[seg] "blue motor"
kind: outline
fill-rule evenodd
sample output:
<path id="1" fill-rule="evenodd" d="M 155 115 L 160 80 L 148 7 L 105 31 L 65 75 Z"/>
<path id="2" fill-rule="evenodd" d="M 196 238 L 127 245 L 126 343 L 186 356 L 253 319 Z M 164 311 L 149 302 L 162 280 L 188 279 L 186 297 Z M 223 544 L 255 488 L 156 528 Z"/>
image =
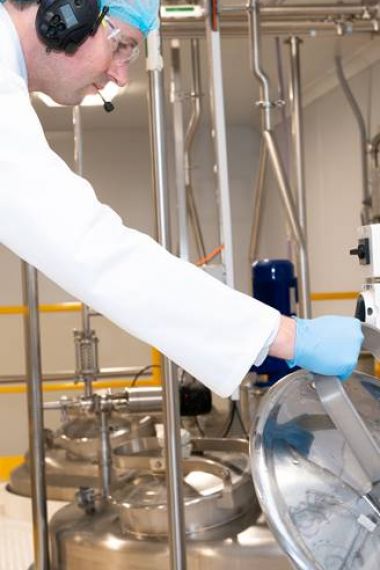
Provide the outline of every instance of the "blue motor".
<path id="1" fill-rule="evenodd" d="M 288 260 L 261 260 L 254 262 L 252 269 L 253 291 L 253 297 L 279 310 L 283 315 L 290 316 L 295 315 L 295 306 L 298 301 L 297 288 L 297 280 L 294 274 L 294 265 Z M 265 360 L 259 367 L 253 366 L 251 370 L 266 377 L 265 383 L 260 385 L 268 385 L 272 384 L 291 371 L 285 361 L 274 357 L 268 356 Z"/>

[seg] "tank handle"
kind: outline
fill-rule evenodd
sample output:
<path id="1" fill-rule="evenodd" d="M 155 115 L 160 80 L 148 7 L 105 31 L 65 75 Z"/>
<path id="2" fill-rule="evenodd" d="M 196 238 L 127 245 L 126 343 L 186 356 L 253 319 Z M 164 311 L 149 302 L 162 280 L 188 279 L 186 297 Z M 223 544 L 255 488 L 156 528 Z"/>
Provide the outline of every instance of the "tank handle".
<path id="1" fill-rule="evenodd" d="M 380 450 L 375 440 L 348 396 L 343 383 L 336 377 L 315 375 L 315 387 L 322 404 L 325 410 L 337 428 L 344 437 L 360 466 L 368 479 L 363 488 L 357 490 L 364 495 L 370 492 L 374 485 L 380 481 Z M 372 353 L 376 358 L 380 359 L 380 330 L 363 322 L 362 328 L 364 340 L 362 348 Z"/>

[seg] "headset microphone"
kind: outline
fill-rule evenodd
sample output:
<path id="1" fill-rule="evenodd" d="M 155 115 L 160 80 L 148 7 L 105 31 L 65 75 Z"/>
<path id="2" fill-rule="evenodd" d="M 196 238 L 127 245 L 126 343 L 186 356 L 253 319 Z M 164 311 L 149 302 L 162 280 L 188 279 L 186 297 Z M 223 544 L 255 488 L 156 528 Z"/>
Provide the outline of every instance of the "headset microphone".
<path id="1" fill-rule="evenodd" d="M 103 107 L 106 112 L 112 112 L 115 108 L 114 104 L 112 102 L 108 101 L 105 100 L 105 99 L 99 90 L 98 89 L 98 94 L 102 100 L 103 102 Z"/>

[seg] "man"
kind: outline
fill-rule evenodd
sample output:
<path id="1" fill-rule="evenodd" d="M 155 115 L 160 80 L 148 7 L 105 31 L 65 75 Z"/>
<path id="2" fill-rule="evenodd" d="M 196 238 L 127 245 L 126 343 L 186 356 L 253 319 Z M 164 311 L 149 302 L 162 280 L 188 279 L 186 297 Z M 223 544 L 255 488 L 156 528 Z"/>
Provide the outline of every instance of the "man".
<path id="1" fill-rule="evenodd" d="M 90 185 L 71 171 L 60 158 L 51 151 L 29 100 L 29 92 L 42 91 L 61 104 L 78 104 L 86 94 L 94 92 L 112 80 L 122 87 L 127 81 L 128 64 L 138 42 L 157 25 L 157 0 L 112 0 L 99 16 L 96 27 L 77 47 L 67 43 L 66 52 L 48 44 L 55 32 L 43 40 L 41 33 L 45 21 L 52 21 L 51 0 L 43 0 L 40 6 L 45 12 L 42 17 L 37 3 L 7 0 L 0 8 L 0 239 L 3 244 L 44 273 L 70 293 L 95 309 L 135 336 L 154 346 L 220 395 L 227 396 L 234 391 L 252 364 L 260 364 L 268 353 L 316 372 L 347 377 L 355 367 L 362 340 L 359 321 L 350 318 L 333 317 L 311 320 L 295 320 L 282 316 L 275 310 L 218 282 L 197 268 L 172 256 L 147 236 L 123 226 L 119 217 L 108 207 L 99 203 Z M 67 0 L 65 10 L 71 9 Z"/>

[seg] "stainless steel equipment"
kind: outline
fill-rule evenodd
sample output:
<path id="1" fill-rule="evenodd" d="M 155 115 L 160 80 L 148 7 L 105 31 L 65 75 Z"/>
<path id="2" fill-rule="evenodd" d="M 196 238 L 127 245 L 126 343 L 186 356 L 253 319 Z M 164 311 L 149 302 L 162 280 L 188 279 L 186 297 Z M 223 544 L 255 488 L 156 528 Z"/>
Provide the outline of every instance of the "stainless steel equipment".
<path id="1" fill-rule="evenodd" d="M 357 372 L 343 385 L 334 377 L 317 377 L 302 370 L 288 376 L 271 388 L 261 404 L 252 441 L 251 454 L 252 470 L 259 498 L 268 521 L 283 548 L 298 568 L 304 570 L 374 570 L 380 567 L 380 383 L 370 376 Z M 379 354 L 380 333 L 364 324 L 366 349 Z"/>
<path id="2" fill-rule="evenodd" d="M 148 568 L 152 563 L 158 568 L 168 568 L 168 530 L 166 476 L 165 461 L 162 448 L 157 438 L 136 438 L 114 451 L 114 460 L 116 467 L 134 475 L 107 501 L 98 500 L 94 494 L 92 500 L 80 500 L 81 507 L 73 504 L 65 507 L 55 515 L 51 523 L 53 568 L 74 570 L 96 561 L 97 570 L 105 569 L 115 564 L 114 568 Z M 250 476 L 248 445 L 247 440 L 191 439 L 191 454 L 182 459 L 184 492 L 185 528 L 188 547 L 188 560 L 199 561 L 202 556 L 208 558 L 212 549 L 216 557 L 219 548 L 248 527 L 255 522 L 260 512 Z"/>
<path id="3" fill-rule="evenodd" d="M 72 501 L 79 487 L 87 486 L 99 489 L 100 485 L 98 460 L 99 452 L 99 427 L 95 418 L 82 415 L 67 422 L 55 433 L 47 433 L 45 440 L 45 463 L 47 496 L 49 500 L 55 500 Z M 147 416 L 133 418 L 129 420 L 120 415 L 116 414 L 110 417 L 110 439 L 112 449 L 125 443 L 132 437 L 148 437 L 155 435 L 154 423 L 151 417 Z M 30 463 L 29 454 L 26 454 L 24 463 L 11 473 L 9 488 L 18 495 L 30 496 Z M 120 483 L 125 479 L 125 473 L 115 472 L 115 484 Z"/>

